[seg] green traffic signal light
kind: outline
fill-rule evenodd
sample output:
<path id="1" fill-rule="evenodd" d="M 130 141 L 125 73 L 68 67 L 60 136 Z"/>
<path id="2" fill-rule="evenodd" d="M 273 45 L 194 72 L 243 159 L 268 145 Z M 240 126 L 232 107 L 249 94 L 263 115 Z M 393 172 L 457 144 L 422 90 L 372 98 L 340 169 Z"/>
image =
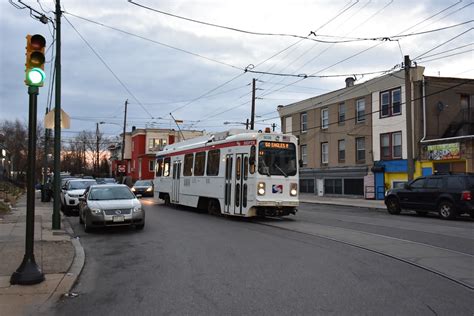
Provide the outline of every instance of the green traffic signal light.
<path id="1" fill-rule="evenodd" d="M 46 41 L 44 37 L 38 33 L 34 35 L 27 35 L 26 37 L 27 43 L 26 48 L 25 79 L 25 84 L 29 86 L 42 87 L 44 83 L 46 77 L 44 72 L 45 54 L 45 49 Z"/>
<path id="2" fill-rule="evenodd" d="M 39 68 L 30 68 L 26 73 L 26 77 L 25 81 L 28 86 L 34 86 L 39 87 L 43 86 L 43 85 L 45 78 L 45 74 L 43 70 Z"/>

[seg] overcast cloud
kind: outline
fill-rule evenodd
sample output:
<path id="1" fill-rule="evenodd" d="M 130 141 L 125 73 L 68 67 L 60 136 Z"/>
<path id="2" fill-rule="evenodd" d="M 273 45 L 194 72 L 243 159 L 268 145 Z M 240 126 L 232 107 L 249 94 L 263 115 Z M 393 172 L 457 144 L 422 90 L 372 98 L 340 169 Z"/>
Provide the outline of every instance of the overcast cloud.
<path id="1" fill-rule="evenodd" d="M 170 119 L 170 112 L 178 119 L 184 121 L 183 127 L 209 131 L 223 130 L 228 127 L 223 122 L 243 122 L 250 117 L 251 80 L 258 77 L 256 109 L 258 130 L 279 121 L 276 107 L 301 100 L 343 87 L 345 77 L 329 78 L 308 78 L 291 85 L 297 78 L 262 75 L 242 72 L 249 64 L 258 65 L 255 70 L 279 73 L 331 75 L 364 73 L 390 69 L 401 62 L 404 54 L 414 58 L 446 42 L 416 62 L 426 67 L 425 75 L 474 78 L 472 18 L 474 14 L 473 1 L 436 0 L 428 1 L 331 1 L 273 1 L 168 0 L 164 1 L 138 0 L 134 2 L 185 17 L 255 32 L 287 33 L 307 36 L 313 30 L 318 34 L 354 38 L 384 37 L 431 30 L 468 22 L 460 26 L 436 32 L 402 38 L 398 41 L 360 41 L 341 44 L 328 44 L 288 37 L 250 35 L 181 20 L 138 7 L 125 0 L 61 0 L 65 16 L 62 20 L 62 107 L 72 118 L 70 131 L 63 131 L 63 137 L 70 137 L 83 129 L 94 130 L 97 121 L 112 123 L 101 125 L 101 130 L 108 135 L 120 134 L 125 100 L 130 101 L 127 126 L 175 128 Z M 45 25 L 30 17 L 28 9 L 18 10 L 7 1 L 2 1 L 0 9 L 1 58 L 0 119 L 28 119 L 28 90 L 24 84 L 25 35 L 39 33 L 46 37 L 48 47 L 52 42 L 52 25 Z M 42 12 L 41 6 L 53 18 L 54 1 L 49 0 L 24 0 L 25 3 Z M 50 83 L 40 89 L 38 119 L 43 120 Z M 68 20 L 108 65 L 124 85 L 126 90 L 71 26 Z M 74 15 L 144 37 L 139 38 L 89 22 Z M 293 44 L 293 46 L 265 63 L 260 63 Z M 191 52 L 187 53 L 155 43 L 161 43 Z M 226 82 L 228 83 L 203 97 L 196 99 Z M 372 76 L 357 76 L 358 81 L 365 81 Z M 48 78 L 52 63 L 48 63 L 45 68 Z M 336 37 L 320 39 L 342 40 Z M 361 53 L 343 62 L 346 58 Z M 51 48 L 47 58 L 51 58 Z"/>

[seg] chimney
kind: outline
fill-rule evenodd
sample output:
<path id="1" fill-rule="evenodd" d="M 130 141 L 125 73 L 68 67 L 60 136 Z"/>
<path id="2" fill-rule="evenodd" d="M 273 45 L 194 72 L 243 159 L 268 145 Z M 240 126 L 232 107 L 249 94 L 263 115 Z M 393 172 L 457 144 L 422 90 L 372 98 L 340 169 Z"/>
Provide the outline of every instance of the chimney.
<path id="1" fill-rule="evenodd" d="M 352 87 L 354 84 L 355 80 L 356 79 L 352 77 L 348 77 L 345 79 L 346 87 Z"/>
<path id="2" fill-rule="evenodd" d="M 136 126 L 132 126 L 132 132 L 136 130 Z"/>

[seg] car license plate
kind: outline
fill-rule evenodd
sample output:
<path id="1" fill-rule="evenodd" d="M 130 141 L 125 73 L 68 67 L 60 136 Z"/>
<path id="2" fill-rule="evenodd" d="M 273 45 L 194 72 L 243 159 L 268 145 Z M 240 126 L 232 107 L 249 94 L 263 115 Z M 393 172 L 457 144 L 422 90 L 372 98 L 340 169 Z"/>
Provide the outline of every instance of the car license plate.
<path id="1" fill-rule="evenodd" d="M 113 222 L 124 222 L 124 216 L 113 216 Z"/>

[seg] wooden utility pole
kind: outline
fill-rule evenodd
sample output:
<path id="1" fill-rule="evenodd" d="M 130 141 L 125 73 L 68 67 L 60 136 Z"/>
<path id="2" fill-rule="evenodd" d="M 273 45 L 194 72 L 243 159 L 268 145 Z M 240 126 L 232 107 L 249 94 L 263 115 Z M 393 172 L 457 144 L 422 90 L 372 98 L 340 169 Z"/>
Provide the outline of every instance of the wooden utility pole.
<path id="1" fill-rule="evenodd" d="M 52 229 L 57 230 L 61 229 L 60 204 L 60 189 L 61 180 L 60 176 L 61 168 L 60 170 L 61 148 L 61 16 L 62 12 L 61 11 L 60 0 L 56 0 L 55 14 L 56 18 L 56 43 L 55 72 L 55 102 L 54 125 L 54 186 L 53 190 L 54 196 L 53 212 L 52 217 Z"/>
<path id="2" fill-rule="evenodd" d="M 255 110 L 255 96 L 256 86 L 255 88 L 256 83 L 256 79 L 254 78 L 253 77 L 252 84 L 252 102 L 251 115 L 250 130 L 254 130 Z"/>
<path id="3" fill-rule="evenodd" d="M 126 124 L 127 114 L 128 98 L 125 102 L 125 109 L 124 116 L 123 131 L 122 140 L 121 157 L 121 164 L 125 163 L 124 162 L 124 158 L 125 142 Z"/>
<path id="4" fill-rule="evenodd" d="M 413 180 L 414 174 L 413 146 L 413 142 L 412 117 L 412 110 L 411 101 L 412 103 L 411 94 L 411 71 L 410 73 L 411 60 L 407 54 L 404 58 L 405 80 L 405 96 L 406 126 L 407 148 L 407 165 L 408 181 Z"/>

